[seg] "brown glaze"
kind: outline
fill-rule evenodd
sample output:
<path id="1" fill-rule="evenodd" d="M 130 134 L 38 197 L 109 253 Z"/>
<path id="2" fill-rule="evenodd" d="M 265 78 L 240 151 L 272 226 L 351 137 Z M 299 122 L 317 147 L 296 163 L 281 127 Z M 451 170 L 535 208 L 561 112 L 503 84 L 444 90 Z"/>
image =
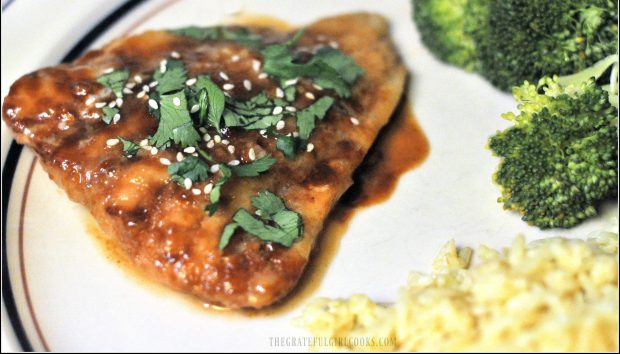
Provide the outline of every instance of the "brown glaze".
<path id="1" fill-rule="evenodd" d="M 389 38 L 387 24 L 381 17 L 368 14 L 354 14 L 325 19 L 308 27 L 299 43 L 300 52 L 334 41 L 365 70 L 365 75 L 353 86 L 351 99 L 338 101 L 314 131 L 310 141 L 317 147 L 313 152 L 300 154 L 296 160 L 288 160 L 276 149 L 274 139 L 263 139 L 255 132 L 229 130 L 223 134 L 237 147 L 233 155 L 222 146 L 209 150 L 218 162 L 225 163 L 233 159 L 243 160 L 251 146 L 259 156 L 270 153 L 278 160 L 269 172 L 257 178 L 234 178 L 224 186 L 222 206 L 212 218 L 203 212 L 209 196 L 197 195 L 170 181 L 166 168 L 158 160 L 163 157 L 174 160 L 179 147 L 173 147 L 153 155 L 144 150 L 131 159 L 124 158 L 121 145 L 107 146 L 106 141 L 119 135 L 138 142 L 154 133 L 158 122 L 148 114 L 146 102 L 135 95 L 125 95 L 119 124 L 107 125 L 97 117 L 101 110 L 85 103 L 90 96 L 98 102 L 109 102 L 113 94 L 94 80 L 108 68 L 130 68 L 132 76 L 139 74 L 146 80 L 172 50 L 179 52 L 191 76 L 207 73 L 219 86 L 224 84 L 218 72 L 225 71 L 236 86 L 230 93 L 236 99 L 246 99 L 263 90 L 273 96 L 276 83 L 270 79 L 259 79 L 251 64 L 253 59 L 261 59 L 260 54 L 227 41 L 199 41 L 157 30 L 119 39 L 101 49 L 92 51 L 72 64 L 43 69 L 22 77 L 12 87 L 3 104 L 3 119 L 14 132 L 18 142 L 31 146 L 52 179 L 64 188 L 72 199 L 87 206 L 103 230 L 117 242 L 133 264 L 151 278 L 208 302 L 235 308 L 267 306 L 282 298 L 295 286 L 307 263 L 315 240 L 329 212 L 344 191 L 350 186 L 352 175 L 396 106 L 404 85 L 405 72 Z M 305 227 L 303 237 L 290 248 L 260 241 L 248 235 L 238 234 L 222 253 L 217 247 L 221 230 L 239 207 L 250 208 L 250 197 L 265 188 L 285 199 L 288 207 L 302 214 Z M 302 94 L 310 89 L 317 98 L 334 93 L 314 89 L 308 80 L 301 79 L 298 89 L 301 93 L 295 105 L 299 110 L 310 104 Z M 262 28 L 252 28 L 272 42 L 285 39 L 289 34 Z M 248 92 L 243 89 L 243 78 L 252 81 L 252 90 Z M 284 133 L 293 130 L 294 121 L 288 118 Z M 359 118 L 360 126 L 351 125 L 350 116 Z M 238 54 L 242 60 L 235 62 L 230 58 Z M 202 189 L 207 181 L 194 186 Z"/>
<path id="2" fill-rule="evenodd" d="M 251 310 L 232 312 L 227 309 L 198 301 L 197 304 L 204 309 L 215 311 L 219 314 L 223 313 L 250 316 L 271 316 L 289 312 L 313 295 L 320 285 L 328 268 L 339 250 L 342 237 L 346 234 L 349 225 L 356 213 L 363 209 L 386 201 L 393 193 L 401 176 L 424 162 L 430 150 L 428 141 L 414 116 L 409 102 L 403 99 L 390 121 L 383 129 L 369 153 L 354 175 L 354 182 L 330 213 L 316 242 L 311 260 L 294 290 L 279 302 L 259 311 Z M 105 235 L 89 215 L 84 218 L 87 232 L 98 241 L 108 259 L 118 264 L 138 281 L 152 288 L 153 283 L 146 281 L 140 273 L 136 272 L 126 254 L 119 249 L 118 244 Z M 156 291 L 164 290 L 158 286 Z"/>

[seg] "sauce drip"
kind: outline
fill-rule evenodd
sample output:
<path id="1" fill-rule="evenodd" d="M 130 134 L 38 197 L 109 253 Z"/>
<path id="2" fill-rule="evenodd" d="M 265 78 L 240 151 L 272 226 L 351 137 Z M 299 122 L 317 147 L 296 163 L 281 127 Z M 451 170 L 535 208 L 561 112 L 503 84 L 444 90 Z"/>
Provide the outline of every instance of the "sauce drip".
<path id="1" fill-rule="evenodd" d="M 159 291 L 165 292 L 168 297 L 172 292 L 185 299 L 191 299 L 187 303 L 198 304 L 203 308 L 220 313 L 244 315 L 252 317 L 277 315 L 296 309 L 312 295 L 319 286 L 328 268 L 338 251 L 340 242 L 356 212 L 364 208 L 386 201 L 394 191 L 402 175 L 423 163 L 430 151 L 429 142 L 415 119 L 410 106 L 406 100 L 402 100 L 389 123 L 380 133 L 375 143 L 354 175 L 354 183 L 331 212 L 318 239 L 310 261 L 296 288 L 280 302 L 264 309 L 235 311 L 203 303 L 191 296 L 173 291 L 162 285 L 158 285 L 141 275 L 117 244 L 103 233 L 90 215 L 86 219 L 86 231 L 95 237 L 105 251 L 106 257 L 120 266 L 140 282 Z"/>

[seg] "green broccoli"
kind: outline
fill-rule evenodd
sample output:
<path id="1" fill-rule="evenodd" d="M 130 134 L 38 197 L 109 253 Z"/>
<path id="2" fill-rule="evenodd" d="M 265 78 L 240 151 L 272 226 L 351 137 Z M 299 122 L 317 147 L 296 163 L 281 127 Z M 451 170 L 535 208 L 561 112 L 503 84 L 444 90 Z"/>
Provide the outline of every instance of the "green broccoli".
<path id="1" fill-rule="evenodd" d="M 617 53 L 618 23 L 618 0 L 488 0 L 488 15 L 487 22 L 481 25 L 481 29 L 471 34 L 476 44 L 480 73 L 494 85 L 503 90 L 508 90 L 513 86 L 522 84 L 524 80 L 534 81 L 544 76 L 570 74 L 584 69 L 607 56 Z"/>
<path id="2" fill-rule="evenodd" d="M 413 0 L 413 18 L 416 23 L 423 42 L 430 51 L 439 59 L 446 62 L 463 68 L 470 71 L 475 70 L 477 65 L 475 44 L 467 32 L 467 28 L 473 28 L 473 19 L 478 17 L 473 8 L 469 8 L 468 4 L 471 0 Z"/>
<path id="3" fill-rule="evenodd" d="M 489 147 L 501 160 L 493 179 L 501 186 L 501 195 L 497 201 L 504 204 L 504 208 L 520 212 L 524 221 L 542 228 L 560 227 L 565 228 L 571 227 L 596 214 L 598 204 L 603 200 L 617 196 L 618 180 L 617 152 L 618 148 L 617 107 L 612 103 L 617 103 L 617 72 L 618 55 L 613 55 L 601 61 L 586 71 L 566 77 L 544 77 L 535 85 L 527 82 L 512 91 L 519 104 L 519 114 L 507 113 L 502 116 L 513 122 L 514 126 L 498 133 L 489 139 Z M 613 65 L 610 87 L 605 88 L 597 85 L 596 80 Z"/>

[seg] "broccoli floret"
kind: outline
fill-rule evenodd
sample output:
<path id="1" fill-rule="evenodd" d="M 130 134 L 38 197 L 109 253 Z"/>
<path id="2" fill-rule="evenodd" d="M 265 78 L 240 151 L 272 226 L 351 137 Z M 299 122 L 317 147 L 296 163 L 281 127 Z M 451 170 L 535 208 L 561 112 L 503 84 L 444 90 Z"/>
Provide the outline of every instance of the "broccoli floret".
<path id="1" fill-rule="evenodd" d="M 590 71 L 564 78 L 544 77 L 536 85 L 526 82 L 521 86 L 514 88 L 513 93 L 518 102 L 519 113 L 507 113 L 502 116 L 513 122 L 514 126 L 498 133 L 489 139 L 489 147 L 501 160 L 493 179 L 501 186 L 501 195 L 498 200 L 507 209 L 518 211 L 524 221 L 542 228 L 560 227 L 565 228 L 571 227 L 596 214 L 598 204 L 603 200 L 617 196 L 618 180 L 617 152 L 618 148 L 617 118 L 618 110 L 610 102 L 609 92 L 597 85 L 594 77 L 582 80 L 585 75 L 600 76 L 610 64 L 608 59 L 605 65 L 598 65 L 598 73 Z"/>
<path id="2" fill-rule="evenodd" d="M 618 23 L 618 0 L 489 0 L 487 21 L 478 31 L 469 33 L 473 36 L 480 68 L 479 72 L 500 89 L 506 90 L 527 80 L 532 82 L 544 76 L 570 74 L 584 69 L 605 57 L 617 53 Z"/>
<path id="3" fill-rule="evenodd" d="M 466 28 L 474 29 L 478 19 L 477 7 L 469 7 L 469 0 L 413 0 L 413 17 L 424 44 L 436 57 L 443 61 L 463 68 L 470 71 L 475 70 L 477 65 L 475 45 Z"/>

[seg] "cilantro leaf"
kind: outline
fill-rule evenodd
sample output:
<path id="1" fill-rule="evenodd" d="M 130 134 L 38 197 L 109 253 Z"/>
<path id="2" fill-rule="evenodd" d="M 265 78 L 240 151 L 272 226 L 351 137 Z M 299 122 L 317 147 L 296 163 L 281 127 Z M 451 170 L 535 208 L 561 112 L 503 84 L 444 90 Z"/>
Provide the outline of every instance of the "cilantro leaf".
<path id="1" fill-rule="evenodd" d="M 130 140 L 124 138 L 120 136 L 116 137 L 122 142 L 123 146 L 123 152 L 126 157 L 130 157 L 136 155 L 139 150 L 140 150 L 140 146 Z"/>
<path id="2" fill-rule="evenodd" d="M 205 117 L 207 117 L 209 123 L 219 131 L 221 127 L 220 128 L 222 114 L 224 110 L 226 100 L 223 91 L 207 76 L 203 75 L 199 75 L 195 84 L 192 90 L 198 90 L 200 95 L 205 95 L 206 101 L 203 97 L 202 101 L 199 95 L 199 118 L 202 123 Z"/>
<path id="3" fill-rule="evenodd" d="M 109 125 L 113 120 L 114 116 L 120 112 L 118 108 L 114 107 L 109 107 L 105 106 L 107 107 L 103 107 L 102 111 L 103 113 L 102 121 L 107 124 Z"/>
<path id="4" fill-rule="evenodd" d="M 348 84 L 354 83 L 364 72 L 362 68 L 358 66 L 352 58 L 341 51 L 331 47 L 323 47 L 317 51 L 310 61 L 311 62 L 316 62 L 320 61 L 325 63 L 334 70 L 339 73 L 340 77 Z"/>
<path id="5" fill-rule="evenodd" d="M 157 86 L 155 86 L 155 90 L 160 94 L 165 94 L 182 89 L 187 81 L 187 73 L 184 65 L 182 61 L 172 59 L 168 59 L 166 67 L 166 70 L 163 74 L 159 69 L 155 71 L 153 77 L 156 82 L 157 80 Z"/>
<path id="6" fill-rule="evenodd" d="M 299 134 L 300 139 L 304 140 L 308 140 L 311 134 L 315 127 L 315 118 L 323 119 L 327 112 L 334 102 L 333 98 L 328 96 L 324 96 L 312 104 L 301 111 L 297 115 L 297 123 Z"/>
<path id="7" fill-rule="evenodd" d="M 276 148 L 284 154 L 286 158 L 290 159 L 294 159 L 296 157 L 297 143 L 295 138 L 291 136 L 277 134 L 276 136 L 277 140 L 276 144 Z"/>
<path id="8" fill-rule="evenodd" d="M 246 130 L 255 130 L 266 129 L 274 125 L 284 117 L 282 113 L 274 115 L 273 111 L 276 106 L 276 101 L 270 99 L 263 91 L 248 100 L 244 101 L 238 101 L 228 98 L 226 104 L 226 108 L 223 115 L 224 122 L 227 127 L 241 127 Z"/>
<path id="9" fill-rule="evenodd" d="M 251 33 L 248 29 L 242 28 L 232 28 L 219 26 L 209 27 L 188 26 L 183 28 L 176 29 L 168 31 L 174 34 L 193 38 L 197 40 L 213 40 L 220 39 L 233 41 L 250 48 L 258 48 L 262 42 L 262 36 Z"/>
<path id="10" fill-rule="evenodd" d="M 258 193 L 258 195 L 250 198 L 253 206 L 260 212 L 260 216 L 264 219 L 271 219 L 273 216 L 275 214 L 286 209 L 286 208 L 282 200 L 273 193 L 267 190 L 265 190 Z"/>
<path id="11" fill-rule="evenodd" d="M 123 93 L 122 91 L 127 80 L 129 76 L 129 69 L 124 69 L 122 70 L 115 70 L 109 73 L 101 75 L 97 78 L 97 82 L 107 87 L 119 98 L 123 98 Z"/>
<path id="12" fill-rule="evenodd" d="M 221 189 L 224 184 L 230 179 L 232 175 L 232 171 L 226 165 L 220 164 L 220 170 L 221 176 L 219 180 L 215 184 L 210 194 L 210 204 L 205 207 L 205 209 L 208 213 L 210 217 L 216 212 L 219 205 L 221 194 Z"/>
<path id="13" fill-rule="evenodd" d="M 234 174 L 240 177 L 254 177 L 259 175 L 264 172 L 268 171 L 271 166 L 276 163 L 277 160 L 268 155 L 250 163 L 234 166 L 230 167 Z"/>
<path id="14" fill-rule="evenodd" d="M 172 163 L 168 167 L 168 172 L 171 176 L 171 180 L 183 186 L 185 178 L 189 178 L 193 183 L 204 181 L 208 178 L 209 167 L 208 164 L 201 159 L 192 155 L 188 155 L 181 161 Z"/>
<path id="15" fill-rule="evenodd" d="M 303 233 L 303 222 L 301 215 L 291 210 L 287 209 L 283 201 L 273 193 L 267 190 L 259 192 L 257 196 L 251 198 L 252 204 L 257 210 L 259 217 L 258 219 L 243 208 L 239 209 L 233 216 L 233 222 L 226 225 L 220 237 L 219 248 L 224 249 L 236 231 L 239 227 L 248 233 L 264 241 L 273 242 L 278 243 L 286 247 L 290 247 Z"/>
<path id="16" fill-rule="evenodd" d="M 222 250 L 227 246 L 230 240 L 234 234 L 239 225 L 236 223 L 228 223 L 224 228 L 222 232 L 218 246 L 219 249 Z"/>
<path id="17" fill-rule="evenodd" d="M 354 83 L 363 72 L 353 59 L 342 52 L 330 47 L 326 47 L 319 50 L 310 60 L 305 63 L 296 63 L 290 44 L 272 44 L 264 47 L 261 52 L 264 58 L 263 71 L 282 80 L 292 79 L 298 77 L 306 77 L 311 79 L 324 88 L 334 89 L 339 96 L 344 97 L 350 96 L 349 86 Z"/>
<path id="18" fill-rule="evenodd" d="M 151 139 L 152 144 L 160 148 L 164 148 L 170 145 L 171 141 L 184 147 L 195 145 L 200 140 L 200 136 L 193 126 L 193 122 L 187 109 L 187 101 L 184 93 L 181 91 L 179 92 L 160 96 L 159 109 L 160 116 L 158 129 Z M 177 98 L 179 105 L 174 104 Z"/>
<path id="19" fill-rule="evenodd" d="M 191 26 L 175 29 L 168 31 L 177 35 L 190 37 L 198 40 L 215 39 L 219 37 L 219 27 L 207 27 Z"/>

